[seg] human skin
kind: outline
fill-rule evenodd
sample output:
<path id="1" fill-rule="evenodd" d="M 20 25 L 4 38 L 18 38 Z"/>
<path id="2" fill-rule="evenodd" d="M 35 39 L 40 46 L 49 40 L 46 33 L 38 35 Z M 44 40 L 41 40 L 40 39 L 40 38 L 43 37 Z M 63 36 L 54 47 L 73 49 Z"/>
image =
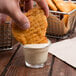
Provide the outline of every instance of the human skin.
<path id="1" fill-rule="evenodd" d="M 27 17 L 22 13 L 20 9 L 19 2 L 21 0 L 0 0 L 0 13 L 3 13 L 8 15 L 15 21 L 19 24 L 18 26 L 22 29 L 24 30 L 29 28 L 30 27 L 30 23 Z M 47 5 L 45 0 L 34 0 L 35 1 L 36 1 L 39 6 L 44 10 L 46 16 L 48 17 L 49 13 L 49 10 L 48 5 Z M 33 8 L 33 0 L 26 0 L 25 1 L 25 11 L 27 11 L 32 8 Z"/>

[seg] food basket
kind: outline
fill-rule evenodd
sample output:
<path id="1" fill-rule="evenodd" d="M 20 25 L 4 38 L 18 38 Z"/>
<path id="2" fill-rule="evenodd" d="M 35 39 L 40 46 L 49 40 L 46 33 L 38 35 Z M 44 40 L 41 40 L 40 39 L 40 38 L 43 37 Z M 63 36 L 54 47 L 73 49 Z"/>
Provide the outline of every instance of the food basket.
<path id="1" fill-rule="evenodd" d="M 50 18 L 50 22 L 53 24 L 49 25 L 48 24 L 47 35 L 49 37 L 58 38 L 62 38 L 63 39 L 67 38 L 74 33 L 76 25 L 76 9 L 72 10 L 71 12 L 67 13 L 66 12 L 54 11 L 50 10 L 50 13 L 55 17 L 56 16 L 60 21 L 64 15 L 68 15 L 69 19 L 68 17 L 68 24 L 70 28 L 70 29 L 66 34 L 62 35 L 55 35 L 52 33 L 50 32 L 52 31 L 53 31 L 51 27 L 50 29 L 50 26 L 57 25 L 57 22 L 53 19 Z M 76 1 L 72 1 L 75 3 L 76 3 Z M 58 30 L 61 30 L 58 28 L 57 26 Z M 51 31 L 49 30 L 51 29 Z M 48 22 L 49 24 L 49 21 Z M 62 26 L 62 23 L 61 24 Z M 54 29 L 55 29 L 55 28 L 54 27 Z"/>
<path id="2" fill-rule="evenodd" d="M 0 51 L 5 51 L 3 50 L 7 51 L 5 50 L 11 50 L 12 48 L 12 38 L 11 25 L 11 21 L 6 20 L 5 22 L 4 19 L 6 16 L 7 15 L 1 14 L 0 15 Z"/>

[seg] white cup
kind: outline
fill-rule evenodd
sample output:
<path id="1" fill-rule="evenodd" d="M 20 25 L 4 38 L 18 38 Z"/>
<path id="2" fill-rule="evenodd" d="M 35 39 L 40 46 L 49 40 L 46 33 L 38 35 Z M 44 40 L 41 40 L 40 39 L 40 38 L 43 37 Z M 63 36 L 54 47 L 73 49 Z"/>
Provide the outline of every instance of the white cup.
<path id="1" fill-rule="evenodd" d="M 24 50 L 23 48 L 23 52 L 25 59 L 25 64 L 27 67 L 34 68 L 39 68 L 44 67 L 44 63 L 47 61 L 48 55 L 48 49 L 51 43 L 49 39 L 48 42 L 49 43 L 43 44 L 28 44 L 23 46 Z"/>

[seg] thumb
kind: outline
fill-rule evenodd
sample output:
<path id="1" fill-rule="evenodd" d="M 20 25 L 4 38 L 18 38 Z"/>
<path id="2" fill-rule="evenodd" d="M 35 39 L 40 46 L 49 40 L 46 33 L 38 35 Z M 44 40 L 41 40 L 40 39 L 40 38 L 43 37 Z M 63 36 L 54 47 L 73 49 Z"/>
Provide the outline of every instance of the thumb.
<path id="1" fill-rule="evenodd" d="M 18 27 L 24 30 L 29 28 L 30 27 L 30 23 L 27 17 L 21 12 L 20 8 L 15 6 L 15 7 L 12 8 L 12 10 L 9 10 L 9 14 L 13 19 L 17 24 L 18 22 Z"/>

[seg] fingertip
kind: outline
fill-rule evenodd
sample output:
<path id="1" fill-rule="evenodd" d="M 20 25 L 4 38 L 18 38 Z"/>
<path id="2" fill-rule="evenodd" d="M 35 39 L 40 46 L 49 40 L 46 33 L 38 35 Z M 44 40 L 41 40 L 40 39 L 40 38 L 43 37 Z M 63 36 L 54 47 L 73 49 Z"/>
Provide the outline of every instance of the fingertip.
<path id="1" fill-rule="evenodd" d="M 22 25 L 21 29 L 25 30 L 30 28 L 30 24 L 27 22 L 23 25 Z"/>

